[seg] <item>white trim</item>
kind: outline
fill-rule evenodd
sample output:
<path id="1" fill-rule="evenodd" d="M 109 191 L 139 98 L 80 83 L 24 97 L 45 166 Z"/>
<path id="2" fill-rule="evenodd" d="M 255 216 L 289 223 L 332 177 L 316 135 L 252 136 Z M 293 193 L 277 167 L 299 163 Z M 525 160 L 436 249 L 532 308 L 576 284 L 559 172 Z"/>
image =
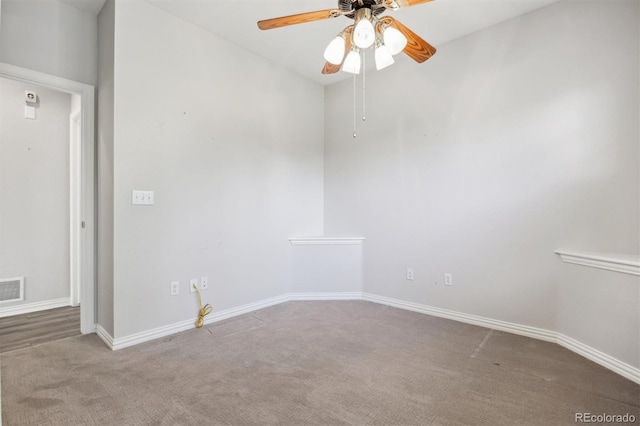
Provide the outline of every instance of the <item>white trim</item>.
<path id="1" fill-rule="evenodd" d="M 114 349 L 113 344 L 114 340 L 113 338 L 101 325 L 97 324 L 96 327 L 96 333 L 101 340 L 111 349 L 113 350 Z"/>
<path id="2" fill-rule="evenodd" d="M 555 342 L 557 333 L 544 329 L 507 322 L 499 320 L 433 307 L 367 293 L 363 293 L 363 300 L 387 305 L 403 309 L 470 324 L 502 331 L 546 341 Z"/>
<path id="3" fill-rule="evenodd" d="M 81 97 L 81 107 L 80 111 L 82 119 L 81 127 L 82 141 L 80 151 L 81 162 L 80 171 L 80 184 L 72 184 L 72 190 L 80 191 L 76 195 L 78 202 L 76 211 L 71 213 L 71 217 L 78 218 L 74 226 L 78 236 L 79 244 L 71 244 L 71 257 L 74 258 L 71 263 L 77 269 L 70 272 L 71 287 L 78 285 L 72 281 L 80 278 L 81 330 L 83 334 L 95 332 L 95 232 L 94 177 L 95 91 L 93 86 L 0 62 L 0 76 L 20 81 L 36 84 Z M 81 227 L 83 221 L 86 228 Z"/>
<path id="4" fill-rule="evenodd" d="M 314 293 L 290 293 L 287 295 L 289 301 L 327 301 L 332 300 L 336 301 L 343 300 L 362 300 L 362 293 L 358 292 L 316 292 Z"/>
<path id="5" fill-rule="evenodd" d="M 241 306 L 214 313 L 205 319 L 205 324 L 209 324 L 271 306 L 290 301 L 301 301 L 360 300 L 392 306 L 398 308 L 447 319 L 511 333 L 558 344 L 640 385 L 640 368 L 634 367 L 600 351 L 590 347 L 576 340 L 556 332 L 534 327 L 443 309 L 367 293 L 351 292 L 320 292 L 318 293 L 290 293 Z M 112 338 L 101 326 L 97 326 L 98 336 L 113 350 L 117 350 L 186 330 L 194 328 L 195 319 L 184 321 L 117 339 Z"/>
<path id="6" fill-rule="evenodd" d="M 609 355 L 562 334 L 558 333 L 557 336 L 557 343 L 573 352 L 586 358 L 636 383 L 640 384 L 640 369 L 632 366 Z"/>
<path id="7" fill-rule="evenodd" d="M 106 336 L 100 336 L 112 350 L 117 350 L 170 335 L 176 333 L 194 328 L 195 324 L 196 318 L 191 319 L 127 336 L 120 338 L 111 338 L 109 342 L 105 340 L 109 335 L 105 332 Z M 209 316 L 205 318 L 205 324 L 208 324 L 251 312 L 270 306 L 282 303 L 289 300 L 288 295 L 282 295 L 233 308 L 213 313 Z"/>
<path id="8" fill-rule="evenodd" d="M 69 297 L 51 300 L 18 305 L 14 306 L 0 308 L 0 318 L 34 312 L 63 307 L 71 305 Z"/>
<path id="9" fill-rule="evenodd" d="M 639 256 L 599 253 L 575 252 L 571 252 L 563 250 L 556 250 L 555 253 L 559 255 L 564 262 L 601 269 L 623 273 L 634 275 L 640 275 L 640 260 Z"/>
<path id="10" fill-rule="evenodd" d="M 82 121 L 81 110 L 79 109 L 70 113 L 70 143 L 69 147 L 70 183 L 69 181 L 70 195 L 69 203 L 70 209 L 70 245 L 71 253 L 79 253 L 81 245 L 81 227 L 76 225 L 83 221 L 80 215 L 82 209 L 81 205 L 82 181 L 81 174 L 82 156 Z M 70 298 L 72 306 L 80 306 L 81 282 L 81 268 L 78 263 L 80 260 L 79 256 L 71 255 L 70 260 Z"/>
<path id="11" fill-rule="evenodd" d="M 383 304 L 417 312 L 489 328 L 555 343 L 560 345 L 640 385 L 640 368 L 635 367 L 560 333 L 543 329 L 457 312 L 404 301 L 371 294 L 363 293 L 363 300 Z"/>
<path id="12" fill-rule="evenodd" d="M 293 237 L 288 239 L 292 245 L 361 245 L 365 239 L 364 237 Z"/>

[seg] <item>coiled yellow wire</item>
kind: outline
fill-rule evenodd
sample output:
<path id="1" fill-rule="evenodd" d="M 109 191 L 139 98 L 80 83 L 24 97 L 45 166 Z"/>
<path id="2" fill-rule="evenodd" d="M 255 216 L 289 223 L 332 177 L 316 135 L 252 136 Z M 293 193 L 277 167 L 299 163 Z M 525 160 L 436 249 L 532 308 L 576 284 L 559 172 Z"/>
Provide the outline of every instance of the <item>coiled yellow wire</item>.
<path id="1" fill-rule="evenodd" d="M 194 287 L 197 293 L 199 305 L 200 306 L 198 318 L 195 323 L 195 327 L 199 328 L 203 327 L 204 324 L 204 320 L 205 316 L 212 312 L 213 308 L 210 304 L 202 305 L 201 295 L 199 290 L 197 286 L 195 284 Z"/>

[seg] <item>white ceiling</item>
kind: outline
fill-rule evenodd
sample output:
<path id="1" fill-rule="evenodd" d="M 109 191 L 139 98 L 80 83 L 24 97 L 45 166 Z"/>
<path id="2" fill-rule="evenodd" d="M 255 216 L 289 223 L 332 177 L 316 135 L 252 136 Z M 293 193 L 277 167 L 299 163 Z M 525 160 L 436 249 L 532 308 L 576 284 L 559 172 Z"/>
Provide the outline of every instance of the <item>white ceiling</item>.
<path id="1" fill-rule="evenodd" d="M 264 31 L 258 29 L 255 23 L 259 20 L 311 11 L 336 8 L 338 0 L 145 0 L 149 3 L 221 37 L 258 54 L 321 84 L 331 84 L 349 77 L 344 71 L 334 75 L 322 75 L 320 71 L 324 64 L 323 53 L 326 46 L 351 20 L 345 17 L 341 17 Z M 437 48 L 447 42 L 558 1 L 554 0 L 438 0 L 432 2 L 385 13 L 393 16 Z M 93 14 L 98 14 L 106 0 L 61 0 L 66 3 Z M 407 56 L 401 54 L 396 57 L 396 61 L 412 61 Z M 373 61 L 368 61 L 368 68 L 373 67 Z M 415 66 L 428 66 L 428 61 L 424 64 Z"/>
<path id="2" fill-rule="evenodd" d="M 322 75 L 321 70 L 324 64 L 323 53 L 326 46 L 343 28 L 353 22 L 349 18 L 341 17 L 264 31 L 258 29 L 255 23 L 259 20 L 311 11 L 336 8 L 338 0 L 145 0 L 154 5 L 275 62 L 304 76 L 326 85 L 348 78 L 350 75 L 343 72 L 333 75 Z M 446 42 L 488 27 L 500 22 L 553 3 L 559 0 L 438 0 L 432 2 L 385 13 L 393 16 L 437 48 Z M 396 60 L 412 60 L 403 54 L 396 56 Z M 428 66 L 428 62 L 415 66 Z M 368 61 L 371 66 L 374 61 Z"/>

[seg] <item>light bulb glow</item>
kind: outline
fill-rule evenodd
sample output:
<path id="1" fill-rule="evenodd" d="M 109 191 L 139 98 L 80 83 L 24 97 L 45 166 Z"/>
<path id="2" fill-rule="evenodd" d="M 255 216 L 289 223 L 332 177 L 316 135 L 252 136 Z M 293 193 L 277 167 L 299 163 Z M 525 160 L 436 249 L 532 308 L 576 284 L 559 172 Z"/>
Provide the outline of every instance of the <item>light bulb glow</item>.
<path id="1" fill-rule="evenodd" d="M 351 50 L 346 57 L 343 64 L 342 69 L 343 71 L 354 74 L 359 74 L 361 66 L 361 61 L 359 52 L 355 50 Z"/>
<path id="2" fill-rule="evenodd" d="M 361 8 L 356 13 L 356 22 L 353 35 L 353 41 L 356 46 L 360 48 L 367 48 L 373 45 L 375 38 L 375 30 L 371 20 L 371 10 L 367 8 Z"/>
<path id="3" fill-rule="evenodd" d="M 401 32 L 396 29 L 392 27 L 389 27 L 384 30 L 383 35 L 384 43 L 388 48 L 391 54 L 395 55 L 401 52 L 405 47 L 407 43 L 407 39 Z"/>
<path id="4" fill-rule="evenodd" d="M 342 36 L 338 36 L 331 41 L 325 50 L 324 57 L 326 61 L 332 64 L 338 65 L 342 63 L 344 57 L 345 49 L 345 40 Z"/>
<path id="5" fill-rule="evenodd" d="M 387 46 L 383 44 L 380 45 L 375 48 L 375 56 L 376 70 L 380 70 L 387 67 L 391 65 L 395 62 Z"/>

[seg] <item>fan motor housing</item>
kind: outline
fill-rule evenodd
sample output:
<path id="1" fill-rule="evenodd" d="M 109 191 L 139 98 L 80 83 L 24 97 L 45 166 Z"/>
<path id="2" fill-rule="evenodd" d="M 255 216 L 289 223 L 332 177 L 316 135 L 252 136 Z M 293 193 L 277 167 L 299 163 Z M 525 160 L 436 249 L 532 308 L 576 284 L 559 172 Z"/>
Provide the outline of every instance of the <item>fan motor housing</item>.
<path id="1" fill-rule="evenodd" d="M 367 8 L 371 9 L 372 6 L 380 4 L 384 1 L 382 0 L 338 0 L 338 7 L 342 12 L 347 12 L 344 16 L 354 19 L 355 15 L 355 11 L 362 8 Z M 381 6 L 380 8 L 372 9 L 372 14 L 376 16 L 384 12 L 385 8 Z"/>

